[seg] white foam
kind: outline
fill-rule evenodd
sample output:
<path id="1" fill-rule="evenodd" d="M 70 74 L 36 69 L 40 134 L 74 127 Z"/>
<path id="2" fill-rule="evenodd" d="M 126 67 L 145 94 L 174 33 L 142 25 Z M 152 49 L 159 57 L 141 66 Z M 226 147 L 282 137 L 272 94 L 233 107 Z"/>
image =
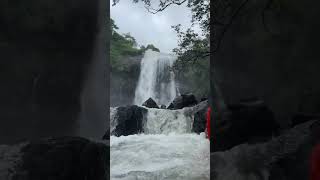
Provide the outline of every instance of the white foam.
<path id="1" fill-rule="evenodd" d="M 123 180 L 136 179 L 181 179 L 185 180 L 204 179 L 202 180 L 210 179 L 210 159 L 209 140 L 205 138 L 204 134 L 196 135 L 198 134 L 174 134 L 172 133 L 167 135 L 163 134 L 151 135 L 142 134 L 138 135 L 123 136 L 119 137 L 111 136 L 110 141 L 111 150 L 110 153 L 110 161 L 111 179 L 119 179 Z"/>

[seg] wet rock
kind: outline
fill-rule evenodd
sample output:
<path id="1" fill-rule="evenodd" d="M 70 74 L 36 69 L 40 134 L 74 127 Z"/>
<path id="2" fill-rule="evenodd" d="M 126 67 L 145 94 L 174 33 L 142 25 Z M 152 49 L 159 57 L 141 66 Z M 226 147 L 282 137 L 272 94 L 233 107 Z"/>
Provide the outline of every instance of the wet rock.
<path id="1" fill-rule="evenodd" d="M 119 136 L 124 135 L 124 136 L 141 133 L 143 132 L 144 117 L 147 112 L 147 109 L 135 105 L 131 105 L 131 106 L 118 107 L 115 116 L 116 121 L 116 125 L 115 130 L 111 133 L 114 133 L 111 135 Z"/>
<path id="2" fill-rule="evenodd" d="M 315 121 L 308 121 L 308 122 L 300 124 L 284 132 L 279 136 L 264 143 L 254 144 L 242 144 L 225 151 L 211 153 L 211 167 L 210 169 L 212 176 L 213 174 L 216 180 L 239 179 L 244 180 L 251 176 L 254 179 L 297 180 L 307 180 L 309 172 L 309 163 L 310 153 L 313 146 L 312 139 L 312 131 L 319 130 L 319 123 Z M 310 128 L 313 126 L 318 126 L 316 127 Z"/>
<path id="3" fill-rule="evenodd" d="M 293 127 L 299 124 L 306 122 L 310 120 L 320 119 L 320 114 L 310 114 L 302 113 L 298 113 L 294 115 L 292 119 L 291 127 Z"/>
<path id="4" fill-rule="evenodd" d="M 190 107 L 196 105 L 198 103 L 195 96 L 192 94 L 182 94 L 184 95 L 177 96 L 173 101 L 168 107 L 167 109 L 173 109 L 171 110 L 177 109 L 181 109 L 185 107 Z"/>
<path id="5" fill-rule="evenodd" d="M 156 102 L 151 98 L 148 99 L 141 105 L 149 108 L 159 108 Z"/>
<path id="6" fill-rule="evenodd" d="M 206 113 L 209 106 L 207 102 L 206 105 L 201 107 L 201 108 L 196 111 L 194 115 L 194 121 L 192 127 L 192 132 L 201 133 L 201 132 L 205 132 L 206 126 Z"/>
<path id="7" fill-rule="evenodd" d="M 109 179 L 109 147 L 105 144 L 93 142 L 87 139 L 76 137 L 61 137 L 57 138 L 42 139 L 28 143 L 23 143 L 0 148 L 2 153 L 0 160 L 0 164 L 4 163 L 12 166 L 1 170 L 0 175 L 1 179 L 6 180 L 52 180 L 105 180 Z M 3 179 L 1 175 L 6 169 L 7 176 Z"/>
<path id="8" fill-rule="evenodd" d="M 109 128 L 105 131 L 107 132 L 103 135 L 102 139 L 105 140 L 110 140 L 110 128 Z"/>
<path id="9" fill-rule="evenodd" d="M 279 131 L 279 127 L 275 120 L 273 112 L 269 109 L 263 101 L 257 100 L 252 100 L 229 105 L 230 112 L 221 122 L 217 122 L 215 130 L 214 135 L 217 140 L 214 147 L 214 151 L 218 151 L 225 150 L 237 145 L 244 143 L 255 143 L 264 141 L 269 139 L 272 135 L 276 135 Z"/>

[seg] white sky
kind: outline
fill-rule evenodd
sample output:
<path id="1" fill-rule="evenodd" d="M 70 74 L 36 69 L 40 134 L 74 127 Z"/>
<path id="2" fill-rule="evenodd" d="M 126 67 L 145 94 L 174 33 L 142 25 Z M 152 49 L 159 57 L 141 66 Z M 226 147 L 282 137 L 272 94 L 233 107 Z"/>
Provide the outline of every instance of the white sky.
<path id="1" fill-rule="evenodd" d="M 191 17 L 191 13 L 190 9 L 185 6 L 187 5 L 179 5 L 181 6 L 174 5 L 170 6 L 162 12 L 155 14 L 150 13 L 144 8 L 143 3 L 133 3 L 132 0 L 122 0 L 116 5 L 111 7 L 111 17 L 119 28 L 118 32 L 123 33 L 130 33 L 136 40 L 139 45 L 153 44 L 163 52 L 170 53 L 173 48 L 177 47 L 178 41 L 177 36 L 175 32 L 171 27 L 173 25 L 181 24 L 183 28 L 187 28 L 192 24 L 190 23 Z M 157 7 L 157 4 L 154 4 L 154 7 Z"/>

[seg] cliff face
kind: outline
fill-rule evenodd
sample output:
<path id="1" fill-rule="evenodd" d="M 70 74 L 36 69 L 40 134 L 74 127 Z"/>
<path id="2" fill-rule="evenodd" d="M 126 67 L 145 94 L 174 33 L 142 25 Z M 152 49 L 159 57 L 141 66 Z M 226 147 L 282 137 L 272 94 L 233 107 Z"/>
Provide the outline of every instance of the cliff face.
<path id="1" fill-rule="evenodd" d="M 93 46 L 99 26 L 99 1 L 91 1 L 85 0 L 75 1 L 71 0 L 58 2 L 49 0 L 50 1 L 34 1 L 30 2 L 18 1 L 0 1 L 0 8 L 0 54 L 1 60 L 0 69 L 0 80 L 1 84 L 0 97 L 0 143 L 5 143 L 20 140 L 23 138 L 29 139 L 43 136 L 68 135 L 74 134 L 76 127 L 77 116 L 80 110 L 80 96 L 87 70 L 93 59 Z"/>
<path id="2" fill-rule="evenodd" d="M 320 22 L 315 20 L 320 18 L 320 13 L 317 9 L 319 2 L 314 0 L 300 1 L 280 1 L 272 1 L 270 6 L 267 6 L 268 1 L 248 1 L 242 8 L 240 12 L 233 20 L 230 27 L 226 30 L 217 53 L 215 53 L 211 65 L 214 72 L 211 72 L 211 79 L 215 78 L 220 86 L 221 93 L 224 99 L 227 104 L 239 102 L 240 100 L 255 97 L 262 98 L 275 113 L 277 121 L 283 126 L 288 126 L 293 115 L 298 112 L 309 113 L 320 113 L 320 86 L 317 82 L 320 75 L 319 69 L 320 65 L 318 47 L 320 40 Z M 231 9 L 234 13 L 243 1 L 237 0 L 233 0 Z M 262 11 L 265 15 L 263 24 Z"/>
<path id="3" fill-rule="evenodd" d="M 135 92 L 136 87 L 139 79 L 140 71 L 140 64 L 143 57 L 143 55 L 138 55 L 140 56 L 125 56 L 121 58 L 121 64 L 118 66 L 122 68 L 121 69 L 117 68 L 111 68 L 110 79 L 110 106 L 112 107 L 128 105 L 132 105 L 134 100 Z"/>

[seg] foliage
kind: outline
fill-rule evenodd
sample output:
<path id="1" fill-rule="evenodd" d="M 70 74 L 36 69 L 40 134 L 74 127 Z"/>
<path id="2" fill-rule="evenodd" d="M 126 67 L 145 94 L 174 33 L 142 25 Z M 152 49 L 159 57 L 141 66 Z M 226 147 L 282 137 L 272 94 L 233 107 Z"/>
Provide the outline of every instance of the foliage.
<path id="1" fill-rule="evenodd" d="M 210 84 L 209 78 L 210 46 L 209 47 L 210 41 L 210 5 L 209 0 L 160 0 L 158 4 L 154 7 L 151 2 L 151 0 L 133 0 L 134 3 L 140 2 L 144 3 L 145 7 L 149 12 L 154 14 L 164 10 L 168 7 L 172 5 L 180 5 L 184 4 L 191 9 L 192 14 L 192 18 L 191 20 L 192 26 L 185 30 L 183 30 L 180 24 L 172 27 L 176 32 L 179 39 L 178 43 L 178 47 L 173 49 L 173 51 L 178 57 L 173 70 L 175 71 L 176 77 L 179 81 L 184 81 L 183 84 L 187 84 L 189 90 L 198 96 L 205 96 L 209 94 Z M 202 34 L 198 34 L 193 30 L 195 25 L 199 25 L 202 31 Z M 118 0 L 113 0 L 114 5 L 120 1 Z"/>
<path id="2" fill-rule="evenodd" d="M 147 47 L 143 46 L 142 45 L 139 49 L 135 38 L 128 33 L 122 35 L 117 32 L 118 28 L 115 23 L 113 19 L 109 20 L 111 21 L 112 34 L 110 46 L 111 66 L 113 70 L 123 71 L 127 68 L 125 64 L 121 62 L 121 59 L 126 56 L 136 56 L 141 55 L 148 49 L 152 49 L 152 50 L 160 52 L 158 48 L 151 44 L 147 45 Z"/>
<path id="3" fill-rule="evenodd" d="M 185 61 L 192 61 L 201 59 L 210 55 L 209 41 L 210 27 L 210 0 L 160 0 L 155 9 L 150 0 L 133 0 L 134 3 L 141 2 L 145 3 L 145 8 L 151 13 L 157 13 L 164 10 L 168 7 L 172 5 L 179 5 L 186 4 L 190 8 L 192 13 L 192 17 L 191 21 L 192 25 L 198 24 L 201 28 L 203 37 L 199 36 L 198 34 L 193 31 L 193 27 L 188 28 L 185 32 L 181 30 L 181 25 L 172 26 L 177 33 L 179 40 L 178 48 L 176 48 L 172 51 L 177 54 L 179 59 Z M 114 5 L 120 1 L 118 0 L 113 0 Z"/>

